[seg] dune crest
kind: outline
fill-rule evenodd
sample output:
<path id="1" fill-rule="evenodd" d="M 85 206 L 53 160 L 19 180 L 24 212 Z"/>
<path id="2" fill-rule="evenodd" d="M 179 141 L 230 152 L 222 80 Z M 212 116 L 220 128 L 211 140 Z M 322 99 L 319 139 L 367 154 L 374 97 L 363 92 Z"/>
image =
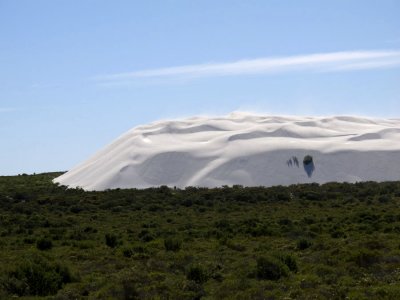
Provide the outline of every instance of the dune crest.
<path id="1" fill-rule="evenodd" d="M 265 186 L 315 182 L 322 183 L 332 181 L 344 182 L 400 180 L 400 119 L 373 119 L 350 116 L 323 117 L 267 116 L 236 112 L 223 117 L 194 117 L 181 120 L 160 121 L 134 128 L 81 164 L 54 180 L 63 185 L 91 190 L 102 190 L 116 188 L 143 188 L 164 185 L 180 187 L 193 186 L 215 187 L 225 185 Z M 311 155 L 313 159 L 312 166 L 303 164 L 303 160 L 306 155 Z"/>

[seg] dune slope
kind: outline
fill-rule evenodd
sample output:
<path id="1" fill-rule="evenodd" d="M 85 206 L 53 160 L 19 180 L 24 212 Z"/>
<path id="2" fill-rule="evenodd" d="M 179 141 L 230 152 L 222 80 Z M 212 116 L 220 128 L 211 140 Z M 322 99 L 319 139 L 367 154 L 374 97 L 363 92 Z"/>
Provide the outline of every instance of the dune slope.
<path id="1" fill-rule="evenodd" d="M 180 187 L 193 186 L 202 186 L 211 187 L 238 184 L 248 186 L 256 186 L 287 185 L 297 183 L 340 181 L 354 182 L 371 180 L 375 181 L 400 180 L 400 119 L 373 119 L 349 116 L 319 117 L 267 116 L 239 112 L 222 117 L 195 117 L 181 120 L 161 121 L 137 127 L 127 132 L 86 161 L 54 180 L 63 185 L 91 190 L 100 190 L 116 188 L 143 188 L 164 185 Z M 306 155 L 312 156 L 312 162 L 304 165 L 303 160 Z"/>

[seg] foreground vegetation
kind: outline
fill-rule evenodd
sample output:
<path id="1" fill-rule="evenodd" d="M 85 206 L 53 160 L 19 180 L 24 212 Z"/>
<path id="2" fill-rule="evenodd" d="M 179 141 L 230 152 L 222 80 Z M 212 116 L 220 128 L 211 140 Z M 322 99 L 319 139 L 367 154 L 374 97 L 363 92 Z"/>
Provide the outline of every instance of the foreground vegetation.
<path id="1" fill-rule="evenodd" d="M 182 190 L 164 187 L 142 190 L 113 190 L 101 192 L 85 192 L 79 189 L 68 189 L 52 184 L 50 180 L 61 173 L 0 177 L 0 300 L 19 296 L 28 299 L 281 299 L 397 299 L 400 294 L 400 182 L 344 184 L 333 183 L 264 188 L 223 187 L 216 189 L 189 188 Z"/>

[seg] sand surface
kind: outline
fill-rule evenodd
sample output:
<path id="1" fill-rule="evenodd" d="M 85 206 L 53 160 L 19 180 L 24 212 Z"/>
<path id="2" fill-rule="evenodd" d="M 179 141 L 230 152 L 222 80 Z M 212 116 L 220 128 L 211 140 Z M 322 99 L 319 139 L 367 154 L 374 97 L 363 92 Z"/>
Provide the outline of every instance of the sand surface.
<path id="1" fill-rule="evenodd" d="M 349 116 L 317 117 L 271 116 L 237 112 L 221 117 L 196 117 L 180 120 L 160 121 L 134 128 L 120 137 L 90 158 L 53 181 L 72 187 L 80 187 L 86 190 L 102 190 L 116 188 L 143 188 L 164 185 L 180 187 L 193 186 L 219 187 L 223 185 L 266 186 L 316 182 L 321 183 L 333 181 L 343 182 L 400 180 L 400 119 L 375 119 Z M 314 160 L 306 166 L 302 161 L 306 155 L 311 155 Z"/>

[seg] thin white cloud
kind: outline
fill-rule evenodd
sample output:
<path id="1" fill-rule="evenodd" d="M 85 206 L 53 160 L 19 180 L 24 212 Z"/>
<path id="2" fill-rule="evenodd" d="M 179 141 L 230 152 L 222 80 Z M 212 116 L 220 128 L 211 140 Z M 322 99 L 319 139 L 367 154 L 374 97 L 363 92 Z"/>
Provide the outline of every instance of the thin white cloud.
<path id="1" fill-rule="evenodd" d="M 272 57 L 253 59 L 248 59 L 225 63 L 210 63 L 144 70 L 98 76 L 93 79 L 106 84 L 131 81 L 136 79 L 153 78 L 157 79 L 174 78 L 191 78 L 259 74 L 267 74 L 283 72 L 304 71 L 313 72 L 342 71 L 396 67 L 400 66 L 400 51 L 394 50 L 380 50 L 376 51 L 357 51 L 337 52 L 281 57 Z"/>
<path id="2" fill-rule="evenodd" d="M 385 59 L 379 60 L 365 61 L 353 63 L 343 64 L 332 68 L 328 71 L 347 71 L 358 70 L 377 69 L 388 68 L 399 67 L 400 65 L 400 57 L 398 57 L 394 59 Z"/>

